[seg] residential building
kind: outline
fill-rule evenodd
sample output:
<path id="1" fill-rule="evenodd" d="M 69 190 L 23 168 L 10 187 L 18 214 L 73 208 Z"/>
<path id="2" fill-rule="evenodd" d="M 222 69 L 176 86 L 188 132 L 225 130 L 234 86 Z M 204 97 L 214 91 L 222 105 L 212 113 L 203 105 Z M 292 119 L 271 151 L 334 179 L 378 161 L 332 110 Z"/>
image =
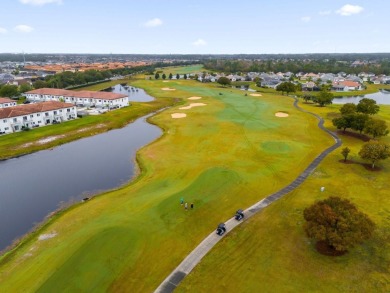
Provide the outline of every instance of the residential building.
<path id="1" fill-rule="evenodd" d="M 74 104 L 74 105 L 82 107 L 89 107 L 108 108 L 112 109 L 126 107 L 129 103 L 128 96 L 123 94 L 118 94 L 109 92 L 87 91 L 76 91 L 60 89 L 48 88 L 42 88 L 40 89 L 33 90 L 25 93 L 27 100 L 31 102 L 54 101 L 60 101 Z"/>
<path id="2" fill-rule="evenodd" d="M 20 131 L 27 128 L 32 128 L 59 123 L 77 118 L 77 112 L 76 108 L 73 104 L 54 101 L 45 102 L 30 104 L 26 104 L 3 108 L 0 109 L 0 134 L 5 134 Z"/>
<path id="3" fill-rule="evenodd" d="M 17 105 L 16 101 L 8 98 L 4 98 L 0 97 L 0 108 L 4 108 L 8 107 L 15 106 Z"/>

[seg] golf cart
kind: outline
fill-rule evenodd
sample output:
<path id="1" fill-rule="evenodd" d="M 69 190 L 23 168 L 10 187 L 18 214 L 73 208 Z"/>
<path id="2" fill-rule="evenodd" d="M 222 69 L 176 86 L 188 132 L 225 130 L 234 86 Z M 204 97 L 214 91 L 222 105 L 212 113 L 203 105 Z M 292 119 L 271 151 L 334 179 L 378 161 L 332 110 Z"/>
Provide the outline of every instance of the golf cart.
<path id="1" fill-rule="evenodd" d="M 216 229 L 216 234 L 220 236 L 222 236 L 226 231 L 226 225 L 224 223 L 220 223 L 218 226 L 217 231 Z"/>
<path id="2" fill-rule="evenodd" d="M 240 210 L 237 210 L 235 216 L 234 216 L 237 221 L 239 221 L 243 219 L 244 218 L 244 214 L 242 209 L 238 209 Z"/>

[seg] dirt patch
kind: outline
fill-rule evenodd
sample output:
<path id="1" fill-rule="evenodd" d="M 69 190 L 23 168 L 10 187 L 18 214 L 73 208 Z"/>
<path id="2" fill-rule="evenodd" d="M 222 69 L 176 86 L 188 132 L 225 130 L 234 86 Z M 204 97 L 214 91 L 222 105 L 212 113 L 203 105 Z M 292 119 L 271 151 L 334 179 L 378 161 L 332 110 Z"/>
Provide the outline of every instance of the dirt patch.
<path id="1" fill-rule="evenodd" d="M 53 136 L 49 137 L 39 140 L 35 143 L 40 144 L 42 144 L 40 145 L 44 144 L 57 140 L 57 139 L 65 137 L 65 135 L 59 135 L 57 136 Z"/>
<path id="2" fill-rule="evenodd" d="M 263 95 L 261 94 L 250 94 L 250 96 L 258 97 Z"/>
<path id="3" fill-rule="evenodd" d="M 188 98 L 190 100 L 198 100 L 203 98 L 201 97 L 196 96 Z"/>
<path id="4" fill-rule="evenodd" d="M 98 125 L 90 127 L 88 127 L 77 130 L 77 133 L 88 131 L 94 129 L 96 129 L 105 127 L 105 124 L 98 124 Z"/>
<path id="5" fill-rule="evenodd" d="M 180 118 L 185 118 L 187 115 L 184 113 L 175 113 L 171 114 L 171 117 L 175 119 Z"/>
<path id="6" fill-rule="evenodd" d="M 179 109 L 186 110 L 190 109 L 194 107 L 204 106 L 207 104 L 201 103 L 192 103 L 188 106 L 187 106 L 179 108 Z"/>
<path id="7" fill-rule="evenodd" d="M 177 89 L 169 88 L 165 87 L 167 88 L 161 88 L 161 90 L 166 91 L 174 91 Z"/>
<path id="8" fill-rule="evenodd" d="M 325 241 L 318 241 L 316 244 L 316 250 L 320 253 L 324 255 L 331 256 L 341 256 L 347 253 L 347 251 L 339 251 L 335 250 L 332 246 L 328 245 Z"/>
<path id="9" fill-rule="evenodd" d="M 275 115 L 277 117 L 284 118 L 289 116 L 289 114 L 284 112 L 276 112 Z"/>
<path id="10" fill-rule="evenodd" d="M 338 135 L 342 136 L 346 136 L 356 138 L 364 141 L 367 142 L 370 140 L 370 137 L 366 136 L 367 135 L 351 132 L 348 131 L 344 132 L 342 130 L 338 130 L 337 133 Z"/>

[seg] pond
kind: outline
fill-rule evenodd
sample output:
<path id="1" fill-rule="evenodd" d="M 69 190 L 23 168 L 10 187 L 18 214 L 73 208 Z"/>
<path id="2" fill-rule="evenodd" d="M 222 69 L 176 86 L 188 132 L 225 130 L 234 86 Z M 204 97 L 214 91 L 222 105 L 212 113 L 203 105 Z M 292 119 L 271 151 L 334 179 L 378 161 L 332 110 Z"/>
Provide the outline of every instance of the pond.
<path id="1" fill-rule="evenodd" d="M 359 96 L 345 97 L 335 98 L 333 101 L 334 104 L 339 104 L 352 103 L 357 104 L 361 99 L 366 98 L 374 99 L 377 103 L 377 104 L 381 104 L 386 105 L 390 104 L 390 92 L 384 91 L 380 91 L 376 93 Z"/>
<path id="2" fill-rule="evenodd" d="M 147 115 L 122 128 L 79 140 L 48 150 L 0 162 L 0 250 L 5 248 L 18 238 L 26 233 L 49 214 L 65 204 L 79 201 L 94 194 L 117 187 L 129 181 L 135 175 L 135 155 L 137 150 L 159 137 L 163 133 L 159 128 L 146 122 Z"/>
<path id="3" fill-rule="evenodd" d="M 114 86 L 103 90 L 104 91 L 106 91 L 120 94 L 124 94 L 129 96 L 129 101 L 138 102 L 149 102 L 154 100 L 154 98 L 146 93 L 143 89 L 133 87 L 133 86 L 124 85 L 120 84 L 118 84 Z"/>

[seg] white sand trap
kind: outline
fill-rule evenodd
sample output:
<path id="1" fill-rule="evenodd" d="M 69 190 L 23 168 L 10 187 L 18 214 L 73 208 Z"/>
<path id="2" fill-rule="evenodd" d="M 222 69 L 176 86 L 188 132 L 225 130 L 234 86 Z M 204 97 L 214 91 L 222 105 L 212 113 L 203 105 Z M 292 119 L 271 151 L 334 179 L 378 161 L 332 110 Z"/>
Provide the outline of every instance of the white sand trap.
<path id="1" fill-rule="evenodd" d="M 203 98 L 201 97 L 196 96 L 188 98 L 190 100 L 198 100 Z"/>
<path id="2" fill-rule="evenodd" d="M 186 110 L 191 109 L 193 107 L 205 106 L 207 104 L 201 103 L 192 103 L 188 106 L 187 106 L 179 108 L 179 109 Z"/>
<path id="3" fill-rule="evenodd" d="M 38 240 L 45 240 L 53 238 L 58 235 L 57 234 L 56 232 L 52 232 L 54 233 L 42 234 L 38 237 Z"/>
<path id="4" fill-rule="evenodd" d="M 260 94 L 250 94 L 250 96 L 253 96 L 258 97 L 263 95 Z"/>
<path id="5" fill-rule="evenodd" d="M 166 91 L 174 91 L 177 89 L 169 88 L 161 88 L 161 90 Z"/>
<path id="6" fill-rule="evenodd" d="M 183 118 L 187 116 L 185 113 L 175 113 L 171 114 L 171 117 L 175 119 L 179 118 Z"/>
<path id="7" fill-rule="evenodd" d="M 289 114 L 282 112 L 276 112 L 275 115 L 276 117 L 280 117 L 284 118 L 289 116 Z"/>

